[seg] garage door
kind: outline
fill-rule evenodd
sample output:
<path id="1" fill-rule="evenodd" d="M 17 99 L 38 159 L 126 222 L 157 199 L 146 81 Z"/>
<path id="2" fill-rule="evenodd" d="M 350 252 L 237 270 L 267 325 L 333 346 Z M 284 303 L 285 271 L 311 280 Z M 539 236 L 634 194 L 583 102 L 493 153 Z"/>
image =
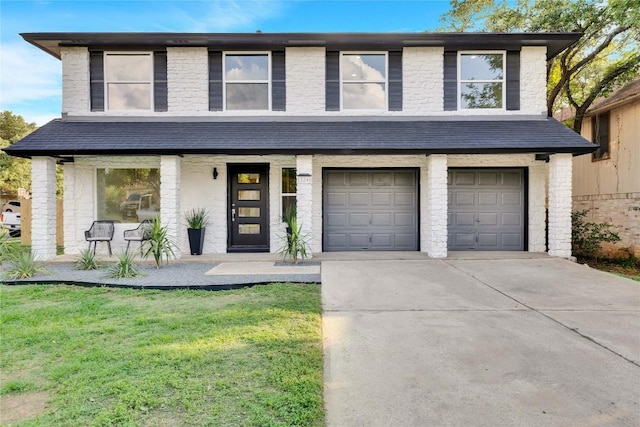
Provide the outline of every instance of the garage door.
<path id="1" fill-rule="evenodd" d="M 523 169 L 450 169 L 448 177 L 448 250 L 524 250 L 525 230 L 525 185 L 524 180 L 525 174 Z"/>
<path id="2" fill-rule="evenodd" d="M 413 169 L 324 169 L 323 174 L 323 251 L 402 250 L 418 250 L 418 224 L 417 171 Z"/>

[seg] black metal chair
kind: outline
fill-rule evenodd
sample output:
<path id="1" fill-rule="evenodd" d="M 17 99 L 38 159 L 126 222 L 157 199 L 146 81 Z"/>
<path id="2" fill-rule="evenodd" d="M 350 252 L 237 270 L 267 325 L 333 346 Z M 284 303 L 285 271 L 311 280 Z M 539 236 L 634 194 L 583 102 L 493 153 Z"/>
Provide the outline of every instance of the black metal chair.
<path id="1" fill-rule="evenodd" d="M 89 230 L 85 230 L 85 240 L 89 242 L 89 250 L 91 250 L 91 244 L 94 243 L 94 248 L 93 252 L 95 256 L 97 242 L 106 242 L 108 246 L 109 256 L 113 255 L 110 243 L 112 241 L 114 234 L 114 222 L 109 220 L 99 220 L 93 222 Z"/>
<path id="2" fill-rule="evenodd" d="M 151 228 L 152 224 L 150 220 L 143 220 L 137 228 L 124 231 L 124 240 L 127 241 L 127 245 L 126 252 L 128 253 L 131 241 L 140 241 L 140 249 L 141 257 L 143 254 L 143 242 L 150 239 Z"/>

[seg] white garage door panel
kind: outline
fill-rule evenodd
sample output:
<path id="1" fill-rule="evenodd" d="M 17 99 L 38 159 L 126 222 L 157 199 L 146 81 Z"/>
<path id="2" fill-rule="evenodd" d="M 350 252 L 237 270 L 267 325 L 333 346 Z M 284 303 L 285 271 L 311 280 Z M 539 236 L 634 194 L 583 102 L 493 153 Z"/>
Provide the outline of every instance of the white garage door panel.
<path id="1" fill-rule="evenodd" d="M 524 219 L 525 207 L 525 169 L 450 169 L 448 178 L 449 188 L 448 218 L 449 250 L 524 250 L 525 223 Z"/>
<path id="2" fill-rule="evenodd" d="M 334 170 L 323 170 L 323 199 L 324 247 L 324 251 L 369 250 L 418 250 L 418 217 L 417 172 L 412 169 L 394 169 L 386 170 L 364 169 L 350 169 Z"/>

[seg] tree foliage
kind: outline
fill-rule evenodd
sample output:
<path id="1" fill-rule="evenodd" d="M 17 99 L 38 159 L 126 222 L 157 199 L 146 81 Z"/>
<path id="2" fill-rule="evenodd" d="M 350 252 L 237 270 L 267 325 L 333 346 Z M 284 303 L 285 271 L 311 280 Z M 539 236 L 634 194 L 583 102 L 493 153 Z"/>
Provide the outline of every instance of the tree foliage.
<path id="1" fill-rule="evenodd" d="M 22 116 L 13 114 L 11 111 L 5 110 L 0 115 L 0 191 L 13 194 L 17 194 L 19 188 L 24 188 L 31 191 L 31 160 L 9 156 L 2 150 L 23 138 L 38 128 L 36 123 L 27 123 Z M 57 186 L 57 195 L 61 197 L 63 188 L 63 176 L 61 167 L 57 166 L 56 170 Z"/>
<path id="2" fill-rule="evenodd" d="M 571 106 L 575 111 L 575 118 L 571 127 L 579 133 L 585 113 L 599 97 L 607 96 L 613 89 L 638 76 L 640 65 L 640 3 L 636 0 L 526 0 L 509 1 L 505 0 L 452 0 L 450 10 L 440 18 L 444 25 L 443 30 L 459 31 L 524 32 L 581 32 L 585 35 L 577 42 L 548 63 L 547 111 L 550 117 L 555 110 Z"/>
<path id="3" fill-rule="evenodd" d="M 17 158 L 7 155 L 4 151 L 0 151 L 0 190 L 12 193 L 16 193 L 18 188 L 30 188 L 31 178 L 31 165 L 28 159 Z M 3 111 L 0 115 L 0 150 L 9 146 L 38 128 L 36 124 L 26 122 L 22 116 L 16 115 L 9 111 Z"/>

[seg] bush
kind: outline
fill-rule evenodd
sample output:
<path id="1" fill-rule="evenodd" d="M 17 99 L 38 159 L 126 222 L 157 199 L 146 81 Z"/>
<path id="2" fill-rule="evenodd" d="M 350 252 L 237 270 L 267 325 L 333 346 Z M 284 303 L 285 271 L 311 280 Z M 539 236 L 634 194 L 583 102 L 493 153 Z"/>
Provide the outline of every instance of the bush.
<path id="1" fill-rule="evenodd" d="M 76 269 L 81 270 L 94 270 L 98 268 L 95 257 L 94 253 L 90 249 L 86 249 L 81 251 L 80 255 L 77 260 L 75 264 Z"/>
<path id="2" fill-rule="evenodd" d="M 11 266 L 5 271 L 5 276 L 10 279 L 16 280 L 17 279 L 27 279 L 38 273 L 45 272 L 45 270 L 34 254 L 29 250 L 23 249 L 9 255 L 8 260 Z"/>
<path id="3" fill-rule="evenodd" d="M 604 242 L 614 243 L 620 241 L 619 235 L 610 229 L 615 226 L 606 222 L 600 223 L 586 222 L 585 218 L 590 211 L 586 210 L 572 212 L 572 251 L 574 255 L 590 258 L 597 258 L 597 254 L 601 249 L 601 244 Z"/>
<path id="4" fill-rule="evenodd" d="M 152 225 L 149 231 L 149 239 L 146 243 L 147 248 L 144 257 L 146 258 L 150 255 L 152 255 L 155 261 L 157 268 L 160 268 L 163 258 L 165 258 L 167 264 L 169 259 L 175 257 L 174 249 L 176 245 L 172 238 L 169 236 L 167 228 L 161 225 L 160 219 L 157 215 L 152 221 Z"/>
<path id="5" fill-rule="evenodd" d="M 307 236 L 302 234 L 302 226 L 297 224 L 297 213 L 295 208 L 289 208 L 285 213 L 283 219 L 287 226 L 287 236 L 283 239 L 285 243 L 280 252 L 285 259 L 289 257 L 297 264 L 299 258 L 304 259 L 308 257 L 307 251 L 308 241 Z"/>
<path id="6" fill-rule="evenodd" d="M 134 260 L 134 255 L 129 253 L 123 250 L 118 256 L 118 261 L 114 265 L 109 268 L 108 272 L 107 277 L 116 278 L 131 278 L 139 276 L 140 274 L 138 267 Z"/>

